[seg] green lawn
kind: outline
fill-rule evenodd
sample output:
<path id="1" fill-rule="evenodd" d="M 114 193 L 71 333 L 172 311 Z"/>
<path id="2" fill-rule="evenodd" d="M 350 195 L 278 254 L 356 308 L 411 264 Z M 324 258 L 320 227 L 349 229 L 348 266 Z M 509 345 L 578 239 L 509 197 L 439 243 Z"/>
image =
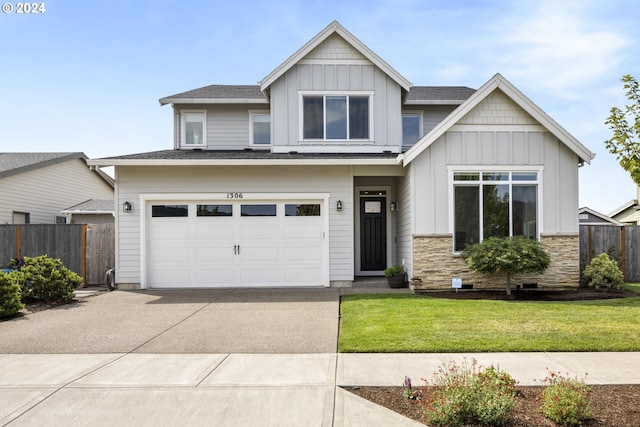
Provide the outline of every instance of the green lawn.
<path id="1" fill-rule="evenodd" d="M 406 294 L 371 294 L 367 295 L 347 295 L 342 297 L 339 352 L 509 352 L 542 351 L 640 351 L 640 297 L 606 300 L 571 302 L 537 302 L 474 300 L 451 300 Z M 630 284 L 627 288 L 640 293 L 640 284 Z"/>

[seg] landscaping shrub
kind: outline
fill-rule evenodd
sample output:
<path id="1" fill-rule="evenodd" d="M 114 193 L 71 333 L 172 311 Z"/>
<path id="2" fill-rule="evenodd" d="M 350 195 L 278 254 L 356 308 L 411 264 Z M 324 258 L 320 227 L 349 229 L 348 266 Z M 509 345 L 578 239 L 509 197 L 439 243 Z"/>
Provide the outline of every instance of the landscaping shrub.
<path id="1" fill-rule="evenodd" d="M 607 253 L 603 253 L 592 259 L 583 272 L 583 281 L 590 287 L 597 289 L 610 290 L 610 289 L 617 290 L 621 289 L 624 282 L 624 277 L 616 261 L 612 259 Z"/>
<path id="2" fill-rule="evenodd" d="M 541 410 L 545 417 L 563 426 L 579 426 L 584 421 L 593 417 L 593 414 L 589 400 L 590 392 L 588 387 L 583 380 L 571 379 L 563 376 L 558 373 L 550 372 L 547 378 L 542 381 L 547 386 L 543 391 L 540 397 L 541 405 Z"/>
<path id="3" fill-rule="evenodd" d="M 511 279 L 513 275 L 529 273 L 542 273 L 548 268 L 550 261 L 549 257 L 537 240 L 529 239 L 522 237 L 510 237 L 504 238 L 490 237 L 477 244 L 468 245 L 463 252 L 462 255 L 470 269 L 477 272 L 490 274 L 499 273 L 506 274 L 506 288 L 507 294 L 511 294 Z"/>
<path id="4" fill-rule="evenodd" d="M 25 306 L 21 302 L 20 272 L 14 271 L 7 273 L 0 272 L 0 317 L 8 317 L 14 315 Z"/>
<path id="5" fill-rule="evenodd" d="M 22 283 L 22 295 L 23 301 L 28 301 L 51 302 L 55 301 L 64 302 L 70 302 L 75 296 L 74 289 L 82 283 L 82 278 L 74 272 L 63 266 L 61 260 L 51 258 L 46 255 L 42 255 L 37 257 L 24 257 L 24 264 L 21 268 L 21 272 L 24 276 L 24 280 Z"/>
<path id="6" fill-rule="evenodd" d="M 516 403 L 516 382 L 510 375 L 492 366 L 483 370 L 474 359 L 471 363 L 465 360 L 461 365 L 454 362 L 445 363 L 435 372 L 433 384 L 427 383 L 430 388 L 425 392 L 421 402 L 424 407 L 427 420 L 430 425 L 447 426 L 460 426 L 475 422 L 485 425 L 500 426 L 506 423 Z"/>

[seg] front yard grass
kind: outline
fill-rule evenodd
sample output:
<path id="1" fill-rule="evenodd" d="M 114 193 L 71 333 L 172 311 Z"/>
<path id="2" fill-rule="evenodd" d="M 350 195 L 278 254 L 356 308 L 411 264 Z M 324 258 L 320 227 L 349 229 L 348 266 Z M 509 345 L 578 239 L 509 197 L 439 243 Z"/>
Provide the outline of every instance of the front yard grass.
<path id="1" fill-rule="evenodd" d="M 346 295 L 342 297 L 339 352 L 459 352 L 612 351 L 640 351 L 640 297 L 601 300 L 560 302 L 480 300 L 452 300 L 407 294 L 369 294 L 365 295 Z M 640 284 L 625 285 L 630 290 L 640 293 Z"/>

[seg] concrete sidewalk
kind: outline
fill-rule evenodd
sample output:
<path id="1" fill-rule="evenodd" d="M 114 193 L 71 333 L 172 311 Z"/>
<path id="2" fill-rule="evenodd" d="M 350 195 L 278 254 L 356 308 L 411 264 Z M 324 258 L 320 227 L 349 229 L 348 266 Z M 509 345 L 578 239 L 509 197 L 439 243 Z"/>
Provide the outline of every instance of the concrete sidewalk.
<path id="1" fill-rule="evenodd" d="M 582 378 L 586 372 L 588 384 L 640 384 L 640 352 L 624 353 L 498 353 L 464 354 L 145 354 L 137 353 L 83 354 L 0 354 L 0 425 L 23 426 L 89 426 L 100 425 L 173 426 L 178 425 L 201 426 L 209 425 L 224 426 L 415 426 L 419 424 L 360 398 L 341 388 L 352 386 L 400 386 L 406 374 L 418 383 L 420 378 L 428 378 L 445 361 L 475 358 L 483 366 L 499 366 L 517 379 L 521 385 L 532 385 L 547 375 L 547 369 Z"/>

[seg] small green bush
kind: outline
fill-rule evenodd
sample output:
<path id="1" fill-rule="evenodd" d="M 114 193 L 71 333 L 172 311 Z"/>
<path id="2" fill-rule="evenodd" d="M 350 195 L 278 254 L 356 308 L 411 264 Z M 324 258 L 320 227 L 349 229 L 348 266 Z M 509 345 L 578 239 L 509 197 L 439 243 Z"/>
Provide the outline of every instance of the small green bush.
<path id="1" fill-rule="evenodd" d="M 563 376 L 558 373 L 550 372 L 547 378 L 542 381 L 547 386 L 543 391 L 540 397 L 541 405 L 541 410 L 545 417 L 560 425 L 567 426 L 581 426 L 582 422 L 593 417 L 593 413 L 589 400 L 590 392 L 589 388 L 583 380 L 571 379 Z"/>
<path id="2" fill-rule="evenodd" d="M 13 271 L 9 273 L 4 273 L 0 270 L 0 317 L 9 317 L 14 315 L 25 306 L 21 303 L 21 294 L 20 277 L 21 273 L 17 271 Z"/>
<path id="3" fill-rule="evenodd" d="M 611 259 L 607 253 L 603 253 L 592 259 L 583 272 L 583 281 L 590 287 L 597 289 L 610 290 L 610 289 L 617 290 L 621 289 L 624 282 L 624 277 L 618 265 L 615 260 Z"/>
<path id="4" fill-rule="evenodd" d="M 22 283 L 22 297 L 25 302 L 29 301 L 50 302 L 56 301 L 63 302 L 70 302 L 75 296 L 74 289 L 82 283 L 82 278 L 74 272 L 63 266 L 61 260 L 51 258 L 46 255 L 42 255 L 37 257 L 24 257 L 24 264 L 21 268 L 21 272 L 24 276 L 24 280 Z"/>
<path id="5" fill-rule="evenodd" d="M 471 363 L 465 360 L 461 365 L 451 362 L 443 365 L 435 372 L 433 384 L 426 383 L 432 388 L 424 392 L 421 402 L 424 407 L 427 420 L 430 425 L 447 426 L 460 426 L 475 422 L 485 425 L 497 426 L 505 425 L 516 403 L 516 382 L 510 375 L 492 366 L 483 370 L 474 359 Z"/>

